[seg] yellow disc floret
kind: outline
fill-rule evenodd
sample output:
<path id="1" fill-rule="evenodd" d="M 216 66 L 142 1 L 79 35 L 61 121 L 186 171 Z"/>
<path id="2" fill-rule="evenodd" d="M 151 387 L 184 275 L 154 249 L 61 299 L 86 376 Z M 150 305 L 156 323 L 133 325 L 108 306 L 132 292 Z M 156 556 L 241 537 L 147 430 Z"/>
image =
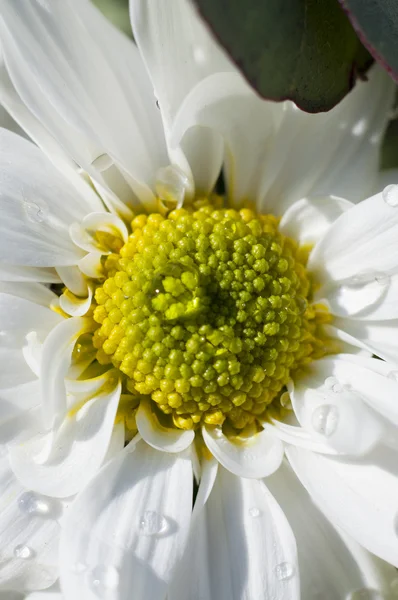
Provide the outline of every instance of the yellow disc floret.
<path id="1" fill-rule="evenodd" d="M 136 216 L 132 222 L 132 233 L 120 252 L 109 255 L 104 264 L 106 279 L 95 291 L 94 319 L 99 324 L 93 339 L 99 363 L 115 365 L 126 377 L 126 388 L 129 393 L 149 396 L 163 413 L 170 416 L 178 428 L 194 428 L 200 423 L 221 424 L 226 420 L 238 430 L 265 414 L 267 407 L 282 391 L 293 371 L 303 366 L 318 353 L 316 312 L 307 304 L 311 297 L 311 282 L 305 268 L 307 253 L 292 240 L 278 231 L 278 219 L 269 215 L 259 215 L 248 209 L 237 211 L 202 202 L 191 208 L 174 210 L 166 217 L 156 214 Z"/>

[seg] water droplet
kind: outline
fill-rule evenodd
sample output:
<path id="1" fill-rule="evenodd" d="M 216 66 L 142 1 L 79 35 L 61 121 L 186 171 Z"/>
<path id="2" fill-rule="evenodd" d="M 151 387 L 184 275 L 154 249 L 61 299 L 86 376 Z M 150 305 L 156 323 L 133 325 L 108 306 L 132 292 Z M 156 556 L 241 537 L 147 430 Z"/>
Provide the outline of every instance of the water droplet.
<path id="1" fill-rule="evenodd" d="M 280 403 L 282 407 L 288 410 L 290 410 L 292 409 L 292 405 L 290 395 L 288 392 L 284 392 L 280 397 Z"/>
<path id="2" fill-rule="evenodd" d="M 249 513 L 251 517 L 255 518 L 259 517 L 261 513 L 260 509 L 256 507 L 253 507 L 249 509 Z"/>
<path id="3" fill-rule="evenodd" d="M 156 105 L 159 110 L 160 110 L 160 106 L 159 101 L 160 100 L 156 99 Z"/>
<path id="4" fill-rule="evenodd" d="M 26 215 L 29 220 L 34 223 L 41 223 L 46 220 L 49 213 L 48 207 L 43 204 L 40 205 L 35 202 L 24 201 L 23 204 Z"/>
<path id="5" fill-rule="evenodd" d="M 382 600 L 382 597 L 379 592 L 373 589 L 367 588 L 362 588 L 352 592 L 347 596 L 346 600 Z"/>
<path id="6" fill-rule="evenodd" d="M 47 517 L 50 516 L 55 516 L 59 504 L 54 499 L 42 496 L 32 491 L 30 491 L 22 494 L 18 501 L 18 506 L 21 511 L 31 515 Z"/>
<path id="7" fill-rule="evenodd" d="M 325 381 L 325 386 L 329 389 L 334 393 L 341 393 L 344 391 L 344 387 L 341 385 L 335 377 L 327 377 Z"/>
<path id="8" fill-rule="evenodd" d="M 14 548 L 13 553 L 16 558 L 24 559 L 27 560 L 33 557 L 34 556 L 34 552 L 31 548 L 26 545 L 22 544 L 19 544 Z"/>
<path id="9" fill-rule="evenodd" d="M 398 186 L 396 185 L 388 185 L 382 192 L 382 197 L 385 203 L 392 207 L 394 207 L 398 206 Z"/>
<path id="10" fill-rule="evenodd" d="M 294 566 L 291 564 L 287 562 L 282 562 L 275 567 L 275 571 L 277 579 L 281 581 L 285 581 L 290 579 L 293 577 L 294 573 Z"/>
<path id="11" fill-rule="evenodd" d="M 349 279 L 349 283 L 354 286 L 363 286 L 375 282 L 379 283 L 383 287 L 390 283 L 390 276 L 383 272 L 373 271 L 375 272 L 369 272 L 356 274 Z"/>
<path id="12" fill-rule="evenodd" d="M 362 136 L 366 131 L 368 127 L 368 122 L 366 119 L 362 118 L 357 123 L 356 122 L 352 128 L 352 134 L 357 137 Z"/>
<path id="13" fill-rule="evenodd" d="M 164 532 L 167 526 L 166 521 L 163 516 L 155 511 L 148 510 L 144 512 L 139 521 L 139 530 L 142 535 L 148 535 L 146 536 L 156 535 Z"/>
<path id="14" fill-rule="evenodd" d="M 118 588 L 120 576 L 118 571 L 114 566 L 99 565 L 88 572 L 88 583 L 93 592 L 100 598 L 104 598 L 107 594 Z"/>
<path id="15" fill-rule="evenodd" d="M 397 382 L 398 382 L 398 370 L 392 370 L 387 374 L 387 378 L 388 378 Z"/>
<path id="16" fill-rule="evenodd" d="M 184 200 L 186 192 L 190 186 L 190 182 L 188 176 L 177 166 L 173 165 L 158 170 L 155 185 L 157 193 L 160 199 L 172 203 L 173 207 L 180 208 Z"/>
<path id="17" fill-rule="evenodd" d="M 96 169 L 101 172 L 106 170 L 112 166 L 113 165 L 113 161 L 111 157 L 106 153 L 103 153 L 95 158 L 91 163 L 92 166 Z"/>
<path id="18" fill-rule="evenodd" d="M 339 416 L 338 410 L 336 406 L 331 404 L 325 404 L 317 407 L 314 411 L 312 417 L 312 424 L 313 428 L 316 432 L 321 434 L 327 437 L 331 436 L 336 430 L 338 424 Z"/>

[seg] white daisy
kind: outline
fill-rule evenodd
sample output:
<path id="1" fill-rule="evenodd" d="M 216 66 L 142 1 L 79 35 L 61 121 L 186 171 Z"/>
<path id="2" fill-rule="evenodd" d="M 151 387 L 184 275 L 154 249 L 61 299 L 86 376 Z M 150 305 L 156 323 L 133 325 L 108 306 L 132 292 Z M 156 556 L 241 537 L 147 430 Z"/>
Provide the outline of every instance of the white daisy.
<path id="1" fill-rule="evenodd" d="M 62 526 L 59 567 L 64 595 L 69 599 L 185 598 L 288 599 L 343 598 L 350 594 L 395 593 L 386 587 L 394 571 L 368 551 L 397 566 L 395 431 L 398 348 L 395 332 L 398 323 L 396 234 L 398 230 L 398 188 L 392 187 L 365 200 L 377 187 L 378 151 L 394 89 L 386 75 L 376 68 L 333 112 L 316 116 L 303 114 L 290 103 L 274 105 L 257 98 L 211 38 L 186 1 L 133 1 L 130 8 L 137 47 L 112 28 L 86 0 L 1 1 L 0 32 L 4 54 L 0 83 L 0 100 L 38 146 L 3 129 L 0 135 L 1 211 L 0 268 L 2 287 L 0 386 L 3 409 L 0 433 L 5 450 L 0 467 L 8 492 L 0 497 L 0 526 L 4 559 L 0 564 L 3 588 L 30 589 L 50 586 L 57 576 L 57 530 Z M 223 165 L 226 194 L 215 195 L 215 184 Z M 200 482 L 192 511 L 194 477 Z M 62 511 L 78 492 L 64 519 Z"/>

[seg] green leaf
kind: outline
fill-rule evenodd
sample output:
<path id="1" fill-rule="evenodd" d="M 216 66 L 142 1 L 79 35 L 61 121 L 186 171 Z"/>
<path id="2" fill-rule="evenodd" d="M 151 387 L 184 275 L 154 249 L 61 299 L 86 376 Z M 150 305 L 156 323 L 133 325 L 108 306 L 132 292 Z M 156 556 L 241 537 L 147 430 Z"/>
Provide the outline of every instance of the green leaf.
<path id="1" fill-rule="evenodd" d="M 301 108 L 309 112 L 319 112 L 331 109 L 347 94 L 354 84 L 356 75 L 364 73 L 371 63 L 371 57 L 361 44 L 344 12 L 336 0 L 195 0 L 201 14 L 222 44 L 253 87 L 265 98 L 275 100 L 291 99 Z"/>
<path id="2" fill-rule="evenodd" d="M 390 72 L 394 79 L 398 80 L 398 4 L 397 0 L 339 0 L 363 42 L 375 59 Z"/>

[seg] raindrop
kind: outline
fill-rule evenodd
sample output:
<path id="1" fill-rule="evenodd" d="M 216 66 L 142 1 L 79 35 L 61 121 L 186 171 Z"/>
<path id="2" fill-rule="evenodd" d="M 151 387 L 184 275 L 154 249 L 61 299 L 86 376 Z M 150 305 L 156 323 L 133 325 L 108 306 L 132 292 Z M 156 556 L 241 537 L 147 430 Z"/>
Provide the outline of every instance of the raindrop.
<path id="1" fill-rule="evenodd" d="M 290 579 L 293 577 L 294 573 L 294 566 L 291 564 L 287 562 L 282 562 L 275 567 L 275 571 L 277 579 L 281 581 L 285 581 Z"/>
<path id="2" fill-rule="evenodd" d="M 359 273 L 350 278 L 349 283 L 355 286 L 361 286 L 376 282 L 382 286 L 387 286 L 390 282 L 390 276 L 383 272 L 378 272 L 374 271 L 376 272 Z"/>
<path id="3" fill-rule="evenodd" d="M 88 580 L 90 587 L 95 594 L 100 598 L 106 597 L 106 594 L 111 592 L 118 588 L 120 578 L 118 570 L 114 566 L 98 565 L 88 573 L 89 580 Z"/>
<path id="4" fill-rule="evenodd" d="M 159 110 L 160 110 L 160 107 L 159 100 L 156 99 L 156 105 Z"/>
<path id="5" fill-rule="evenodd" d="M 251 517 L 255 518 L 259 517 L 261 513 L 260 509 L 256 507 L 253 507 L 249 509 L 249 513 Z"/>
<path id="6" fill-rule="evenodd" d="M 35 202 L 24 201 L 23 206 L 28 219 L 34 223 L 40 223 L 44 222 L 47 218 L 49 213 L 48 207 L 44 205 L 40 205 Z"/>
<path id="7" fill-rule="evenodd" d="M 388 185 L 382 192 L 382 197 L 385 203 L 392 207 L 394 207 L 398 206 L 398 186 L 396 185 Z"/>
<path id="8" fill-rule="evenodd" d="M 31 559 L 34 555 L 34 551 L 29 547 L 23 544 L 18 544 L 14 549 L 13 553 L 16 558 L 24 559 L 26 560 Z"/>
<path id="9" fill-rule="evenodd" d="M 312 424 L 313 428 L 316 432 L 321 434 L 327 437 L 331 436 L 336 430 L 338 424 L 339 416 L 338 410 L 336 406 L 331 404 L 325 404 L 317 407 L 314 411 L 312 417 Z"/>
<path id="10" fill-rule="evenodd" d="M 344 390 L 343 386 L 341 385 L 335 377 L 327 377 L 325 381 L 325 386 L 329 389 L 334 393 L 342 393 Z"/>
<path id="11" fill-rule="evenodd" d="M 346 600 L 382 600 L 382 596 L 376 590 L 368 588 L 362 588 L 352 592 L 347 596 Z"/>
<path id="12" fill-rule="evenodd" d="M 163 516 L 155 511 L 148 510 L 144 512 L 139 521 L 139 530 L 142 535 L 150 536 L 155 535 L 162 533 L 166 530 L 167 525 L 166 521 Z"/>
<path id="13" fill-rule="evenodd" d="M 186 192 L 190 186 L 190 182 L 188 177 L 183 170 L 176 166 L 167 166 L 169 167 L 160 168 L 157 173 L 155 186 L 158 194 L 161 199 L 167 202 L 170 202 L 174 204 L 176 208 L 180 208 L 184 200 Z"/>
<path id="14" fill-rule="evenodd" d="M 92 166 L 96 169 L 101 172 L 106 170 L 112 166 L 113 165 L 113 161 L 111 157 L 106 153 L 103 153 L 98 156 L 91 162 L 91 166 Z"/>
<path id="15" fill-rule="evenodd" d="M 58 504 L 55 500 L 40 495 L 32 491 L 30 491 L 22 494 L 18 501 L 18 506 L 21 511 L 30 515 L 47 517 L 48 516 L 54 516 L 57 511 Z"/>
<path id="16" fill-rule="evenodd" d="M 290 410 L 292 409 L 292 405 L 290 395 L 288 392 L 284 392 L 280 397 L 280 403 L 282 407 L 288 410 Z"/>

